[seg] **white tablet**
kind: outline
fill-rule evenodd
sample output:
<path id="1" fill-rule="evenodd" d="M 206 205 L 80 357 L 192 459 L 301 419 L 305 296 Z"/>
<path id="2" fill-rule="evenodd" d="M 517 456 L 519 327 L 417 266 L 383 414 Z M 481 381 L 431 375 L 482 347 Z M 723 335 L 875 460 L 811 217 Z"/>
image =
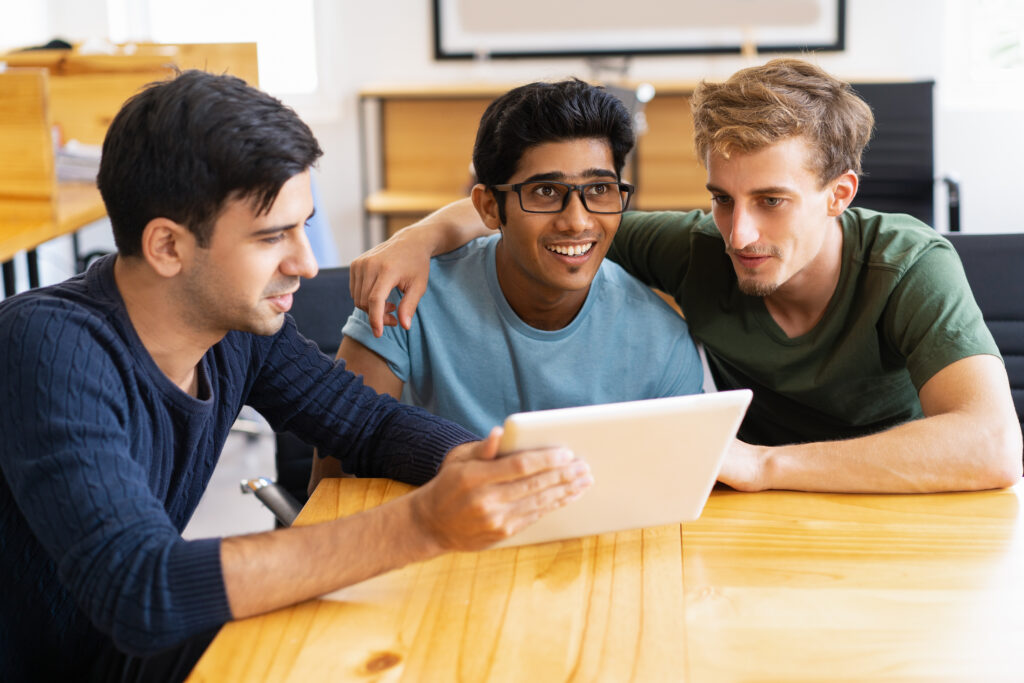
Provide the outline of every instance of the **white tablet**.
<path id="1" fill-rule="evenodd" d="M 737 431 L 752 397 L 751 390 L 742 390 L 513 414 L 506 419 L 499 451 L 503 453 L 548 446 L 566 446 L 589 463 L 595 484 L 578 500 L 548 514 L 518 534 L 499 543 L 496 547 L 514 546 L 694 520 L 699 517 L 713 487 L 726 452 Z"/>

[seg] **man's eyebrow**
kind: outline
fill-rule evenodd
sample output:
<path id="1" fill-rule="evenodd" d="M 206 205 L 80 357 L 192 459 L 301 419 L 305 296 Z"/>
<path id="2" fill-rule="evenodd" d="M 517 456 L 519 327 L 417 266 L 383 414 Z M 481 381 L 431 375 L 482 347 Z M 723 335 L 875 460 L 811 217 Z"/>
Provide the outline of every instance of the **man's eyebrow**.
<path id="1" fill-rule="evenodd" d="M 550 172 L 535 174 L 521 182 L 529 182 L 549 180 L 552 181 L 564 181 L 569 177 L 563 171 L 552 171 Z M 618 178 L 617 174 L 612 170 L 600 168 L 590 168 L 581 172 L 577 177 L 608 177 L 614 179 Z"/>
<path id="2" fill-rule="evenodd" d="M 790 194 L 793 192 L 792 188 L 781 186 L 771 186 L 763 188 L 758 188 L 751 191 L 751 194 L 756 195 L 769 195 Z"/>
<path id="3" fill-rule="evenodd" d="M 269 227 L 252 231 L 252 236 L 257 237 L 276 233 L 293 229 L 298 226 L 294 224 L 289 225 Z M 303 224 L 312 219 L 316 213 L 316 209 L 315 206 L 313 210 L 303 223 Z"/>
<path id="4" fill-rule="evenodd" d="M 768 186 L 770 187 L 758 188 L 750 191 L 748 194 L 753 195 L 767 195 L 790 194 L 794 191 L 784 186 Z M 717 194 L 729 195 L 730 193 L 708 182 L 705 187 L 710 192 Z"/>

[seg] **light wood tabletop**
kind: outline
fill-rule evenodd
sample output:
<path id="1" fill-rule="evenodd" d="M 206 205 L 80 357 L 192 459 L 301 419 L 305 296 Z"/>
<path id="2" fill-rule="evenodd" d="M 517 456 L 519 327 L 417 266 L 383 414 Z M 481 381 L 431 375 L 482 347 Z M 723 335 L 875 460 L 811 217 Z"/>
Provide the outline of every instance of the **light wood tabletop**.
<path id="1" fill-rule="evenodd" d="M 769 492 L 748 494 L 716 489 L 699 521 L 556 543 L 443 556 L 377 577 L 322 599 L 226 625 L 194 670 L 190 681 L 687 681 L 1024 681 L 1024 536 L 1019 484 L 1010 490 L 973 493 L 886 496 Z M 358 512 L 408 491 L 410 487 L 383 479 L 336 479 L 323 481 L 298 520 L 307 525 Z"/>
<path id="2" fill-rule="evenodd" d="M 53 219 L 20 219 L 13 218 L 0 221 L 0 261 L 6 261 L 20 251 L 32 249 L 50 240 L 63 235 L 72 233 L 91 222 L 101 219 L 106 215 L 106 210 L 98 189 L 95 183 L 66 181 L 57 184 L 56 215 Z M 16 210 L 4 211 L 10 204 L 5 204 L 5 200 L 0 197 L 0 215 L 12 215 Z"/>

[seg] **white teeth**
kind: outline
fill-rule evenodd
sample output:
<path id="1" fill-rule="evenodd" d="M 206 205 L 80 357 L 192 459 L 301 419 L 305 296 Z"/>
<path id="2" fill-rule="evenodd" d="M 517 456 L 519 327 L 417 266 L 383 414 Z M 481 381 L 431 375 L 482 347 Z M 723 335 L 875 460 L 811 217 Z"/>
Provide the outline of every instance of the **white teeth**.
<path id="1" fill-rule="evenodd" d="M 594 243 L 589 243 L 582 245 L 573 245 L 569 246 L 553 245 L 546 247 L 549 250 L 562 255 L 571 256 L 578 256 L 587 253 L 592 248 Z"/>

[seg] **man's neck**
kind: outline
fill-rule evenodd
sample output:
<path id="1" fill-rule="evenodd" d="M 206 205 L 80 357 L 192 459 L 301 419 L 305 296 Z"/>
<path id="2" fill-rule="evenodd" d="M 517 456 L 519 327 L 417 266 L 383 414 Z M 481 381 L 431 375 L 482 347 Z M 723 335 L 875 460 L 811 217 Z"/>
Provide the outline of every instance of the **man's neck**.
<path id="1" fill-rule="evenodd" d="M 499 286 L 507 302 L 519 318 L 528 325 L 536 329 L 547 331 L 559 330 L 570 324 L 582 308 L 589 291 L 589 286 L 586 290 L 578 291 L 552 290 L 529 278 L 507 263 L 498 254 L 496 258 L 496 269 Z M 500 251 L 500 241 L 497 247 Z"/>
<path id="2" fill-rule="evenodd" d="M 843 235 L 841 222 L 837 218 L 832 220 L 817 256 L 802 270 L 764 299 L 766 308 L 776 323 L 791 338 L 798 337 L 810 331 L 822 318 L 836 290 L 842 269 Z"/>
<path id="3" fill-rule="evenodd" d="M 198 390 L 197 366 L 205 353 L 218 339 L 202 340 L 190 325 L 182 303 L 174 298 L 168 281 L 155 273 L 140 259 L 123 257 L 119 255 L 114 266 L 115 281 L 126 307 L 129 318 L 143 345 L 163 373 L 176 385 L 188 394 L 195 396 Z"/>

